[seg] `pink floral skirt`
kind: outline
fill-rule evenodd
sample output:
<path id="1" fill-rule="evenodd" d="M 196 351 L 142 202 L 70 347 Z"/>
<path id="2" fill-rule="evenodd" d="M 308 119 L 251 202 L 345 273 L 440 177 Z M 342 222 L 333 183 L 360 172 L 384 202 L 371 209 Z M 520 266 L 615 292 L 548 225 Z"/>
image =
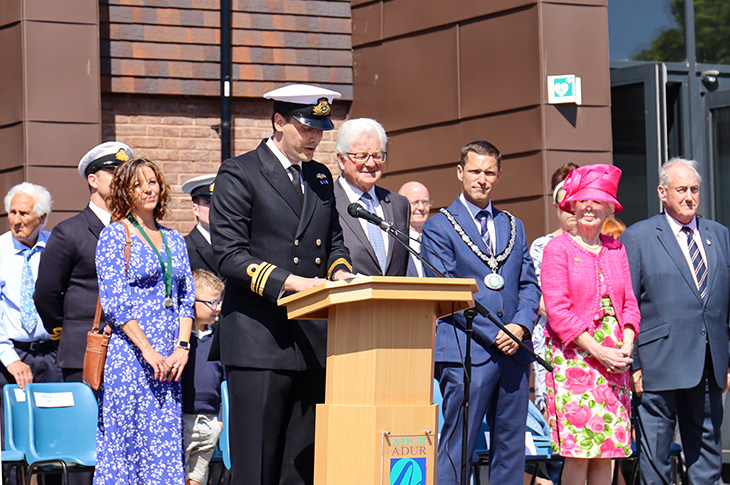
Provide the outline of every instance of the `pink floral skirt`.
<path id="1" fill-rule="evenodd" d="M 554 373 L 546 373 L 547 404 L 553 451 L 561 456 L 579 458 L 621 458 L 631 456 L 631 432 L 630 413 L 631 397 L 629 371 L 619 374 L 608 373 L 598 361 L 573 343 L 565 346 L 559 341 L 548 337 L 546 343 L 547 359 L 554 365 Z M 595 339 L 604 346 L 616 346 L 615 342 L 622 340 L 622 335 L 615 317 L 606 315 L 597 320 L 592 333 Z"/>

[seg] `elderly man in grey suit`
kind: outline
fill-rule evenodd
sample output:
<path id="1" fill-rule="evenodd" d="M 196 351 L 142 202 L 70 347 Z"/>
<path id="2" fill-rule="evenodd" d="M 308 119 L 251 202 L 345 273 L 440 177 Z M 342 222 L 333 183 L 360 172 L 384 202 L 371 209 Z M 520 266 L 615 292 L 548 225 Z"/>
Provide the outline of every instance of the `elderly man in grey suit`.
<path id="1" fill-rule="evenodd" d="M 718 223 L 697 217 L 701 181 L 695 161 L 672 159 L 662 167 L 658 192 L 665 209 L 663 213 L 633 225 L 621 237 L 628 254 L 633 286 L 642 313 L 642 328 L 633 354 L 632 383 L 639 402 L 637 428 L 640 450 L 640 467 L 643 484 L 671 484 L 669 450 L 677 420 L 691 484 L 713 484 L 719 481 L 722 464 L 720 432 L 723 415 L 721 395 L 728 382 L 730 282 L 730 230 Z"/>
<path id="2" fill-rule="evenodd" d="M 405 276 L 408 267 L 409 253 L 405 246 L 394 240 L 378 227 L 361 219 L 354 219 L 348 212 L 348 206 L 352 203 L 359 203 L 368 211 L 391 223 L 402 235 L 402 239 L 406 246 L 410 215 L 410 206 L 408 200 L 402 196 L 375 185 L 382 176 L 386 157 L 385 149 L 387 141 L 385 130 L 377 121 L 367 118 L 347 120 L 338 130 L 336 149 L 341 175 L 335 184 L 334 191 L 337 209 L 344 236 L 345 245 L 349 250 L 353 266 L 353 272 L 368 275 Z"/>

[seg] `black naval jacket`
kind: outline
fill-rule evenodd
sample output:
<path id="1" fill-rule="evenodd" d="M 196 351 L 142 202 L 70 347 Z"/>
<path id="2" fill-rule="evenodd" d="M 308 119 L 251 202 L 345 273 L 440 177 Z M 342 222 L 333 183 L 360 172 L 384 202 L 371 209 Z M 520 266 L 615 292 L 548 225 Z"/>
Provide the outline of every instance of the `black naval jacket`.
<path id="1" fill-rule="evenodd" d="M 307 277 L 329 278 L 339 270 L 351 271 L 349 253 L 344 243 L 335 205 L 332 177 L 328 168 L 317 161 L 303 162 L 304 198 L 303 203 L 282 165 L 263 140 L 256 150 L 224 161 L 218 173 L 210 211 L 212 243 L 220 271 L 227 283 L 219 330 L 221 362 L 230 366 L 299 371 L 324 367 L 326 348 L 326 321 L 287 320 L 285 308 L 276 305 L 286 278 L 291 274 Z"/>
<path id="2" fill-rule="evenodd" d="M 35 304 L 44 326 L 52 338 L 57 339 L 60 331 L 60 339 L 57 357 L 58 367 L 70 369 L 82 369 L 86 343 L 86 333 L 91 329 L 99 291 L 95 262 L 95 253 L 99 235 L 105 226 L 93 211 L 87 206 L 82 212 L 56 225 L 41 255 L 34 296 Z"/>
<path id="3" fill-rule="evenodd" d="M 191 270 L 202 269 L 206 270 L 220 277 L 212 247 L 211 245 L 196 226 L 192 230 L 184 239 L 187 247 L 191 268 Z"/>

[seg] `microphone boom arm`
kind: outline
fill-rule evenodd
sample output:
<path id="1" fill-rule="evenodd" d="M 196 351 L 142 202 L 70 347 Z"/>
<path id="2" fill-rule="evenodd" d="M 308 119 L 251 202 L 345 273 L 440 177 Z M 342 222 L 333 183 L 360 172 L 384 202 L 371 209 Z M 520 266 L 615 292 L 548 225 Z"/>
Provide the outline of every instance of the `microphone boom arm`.
<path id="1" fill-rule="evenodd" d="M 486 318 L 500 329 L 510 338 L 515 342 L 549 372 L 553 372 L 553 366 L 535 353 L 534 350 L 527 347 L 524 342 L 509 331 L 503 323 L 493 316 L 489 310 L 476 299 L 474 299 L 474 307 L 479 314 Z M 383 221 L 387 226 L 387 229 L 380 224 L 370 219 L 366 218 L 367 221 L 379 227 L 402 245 L 435 274 L 439 277 L 446 278 L 446 276 L 423 257 L 407 243 L 401 239 L 400 235 L 411 238 L 397 229 L 390 223 Z"/>

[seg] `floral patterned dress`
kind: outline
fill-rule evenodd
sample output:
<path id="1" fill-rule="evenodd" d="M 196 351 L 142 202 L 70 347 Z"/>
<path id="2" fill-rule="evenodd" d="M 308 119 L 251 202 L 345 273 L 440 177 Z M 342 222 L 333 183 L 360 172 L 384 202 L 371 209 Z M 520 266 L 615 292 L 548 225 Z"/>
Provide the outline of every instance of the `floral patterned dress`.
<path id="1" fill-rule="evenodd" d="M 93 484 L 155 485 L 184 484 L 181 405 L 182 395 L 180 382 L 162 382 L 154 380 L 154 371 L 144 359 L 140 351 L 119 326 L 135 318 L 151 345 L 166 358 L 174 352 L 178 338 L 179 317 L 193 317 L 194 291 L 188 255 L 184 240 L 178 232 L 162 227 L 172 256 L 173 277 L 172 292 L 173 305 L 169 308 L 164 307 L 165 288 L 161 266 L 155 252 L 133 233 L 128 275 L 125 269 L 124 247 L 125 232 L 121 223 L 114 223 L 102 231 L 97 248 L 96 259 L 101 301 L 107 320 L 113 326 L 104 373 L 103 384 L 99 391 L 100 410 L 97 434 L 97 463 Z"/>
<path id="2" fill-rule="evenodd" d="M 565 346 L 558 340 L 547 337 L 547 358 L 554 365 L 554 372 L 545 374 L 548 391 L 547 399 L 553 451 L 565 457 L 580 458 L 621 458 L 631 456 L 630 420 L 629 415 L 631 400 L 629 372 L 609 373 L 597 360 L 573 342 Z M 602 296 L 591 333 L 598 343 L 606 347 L 614 347 L 624 339 L 609 296 Z M 600 274 L 601 294 L 607 295 L 606 283 Z"/>

